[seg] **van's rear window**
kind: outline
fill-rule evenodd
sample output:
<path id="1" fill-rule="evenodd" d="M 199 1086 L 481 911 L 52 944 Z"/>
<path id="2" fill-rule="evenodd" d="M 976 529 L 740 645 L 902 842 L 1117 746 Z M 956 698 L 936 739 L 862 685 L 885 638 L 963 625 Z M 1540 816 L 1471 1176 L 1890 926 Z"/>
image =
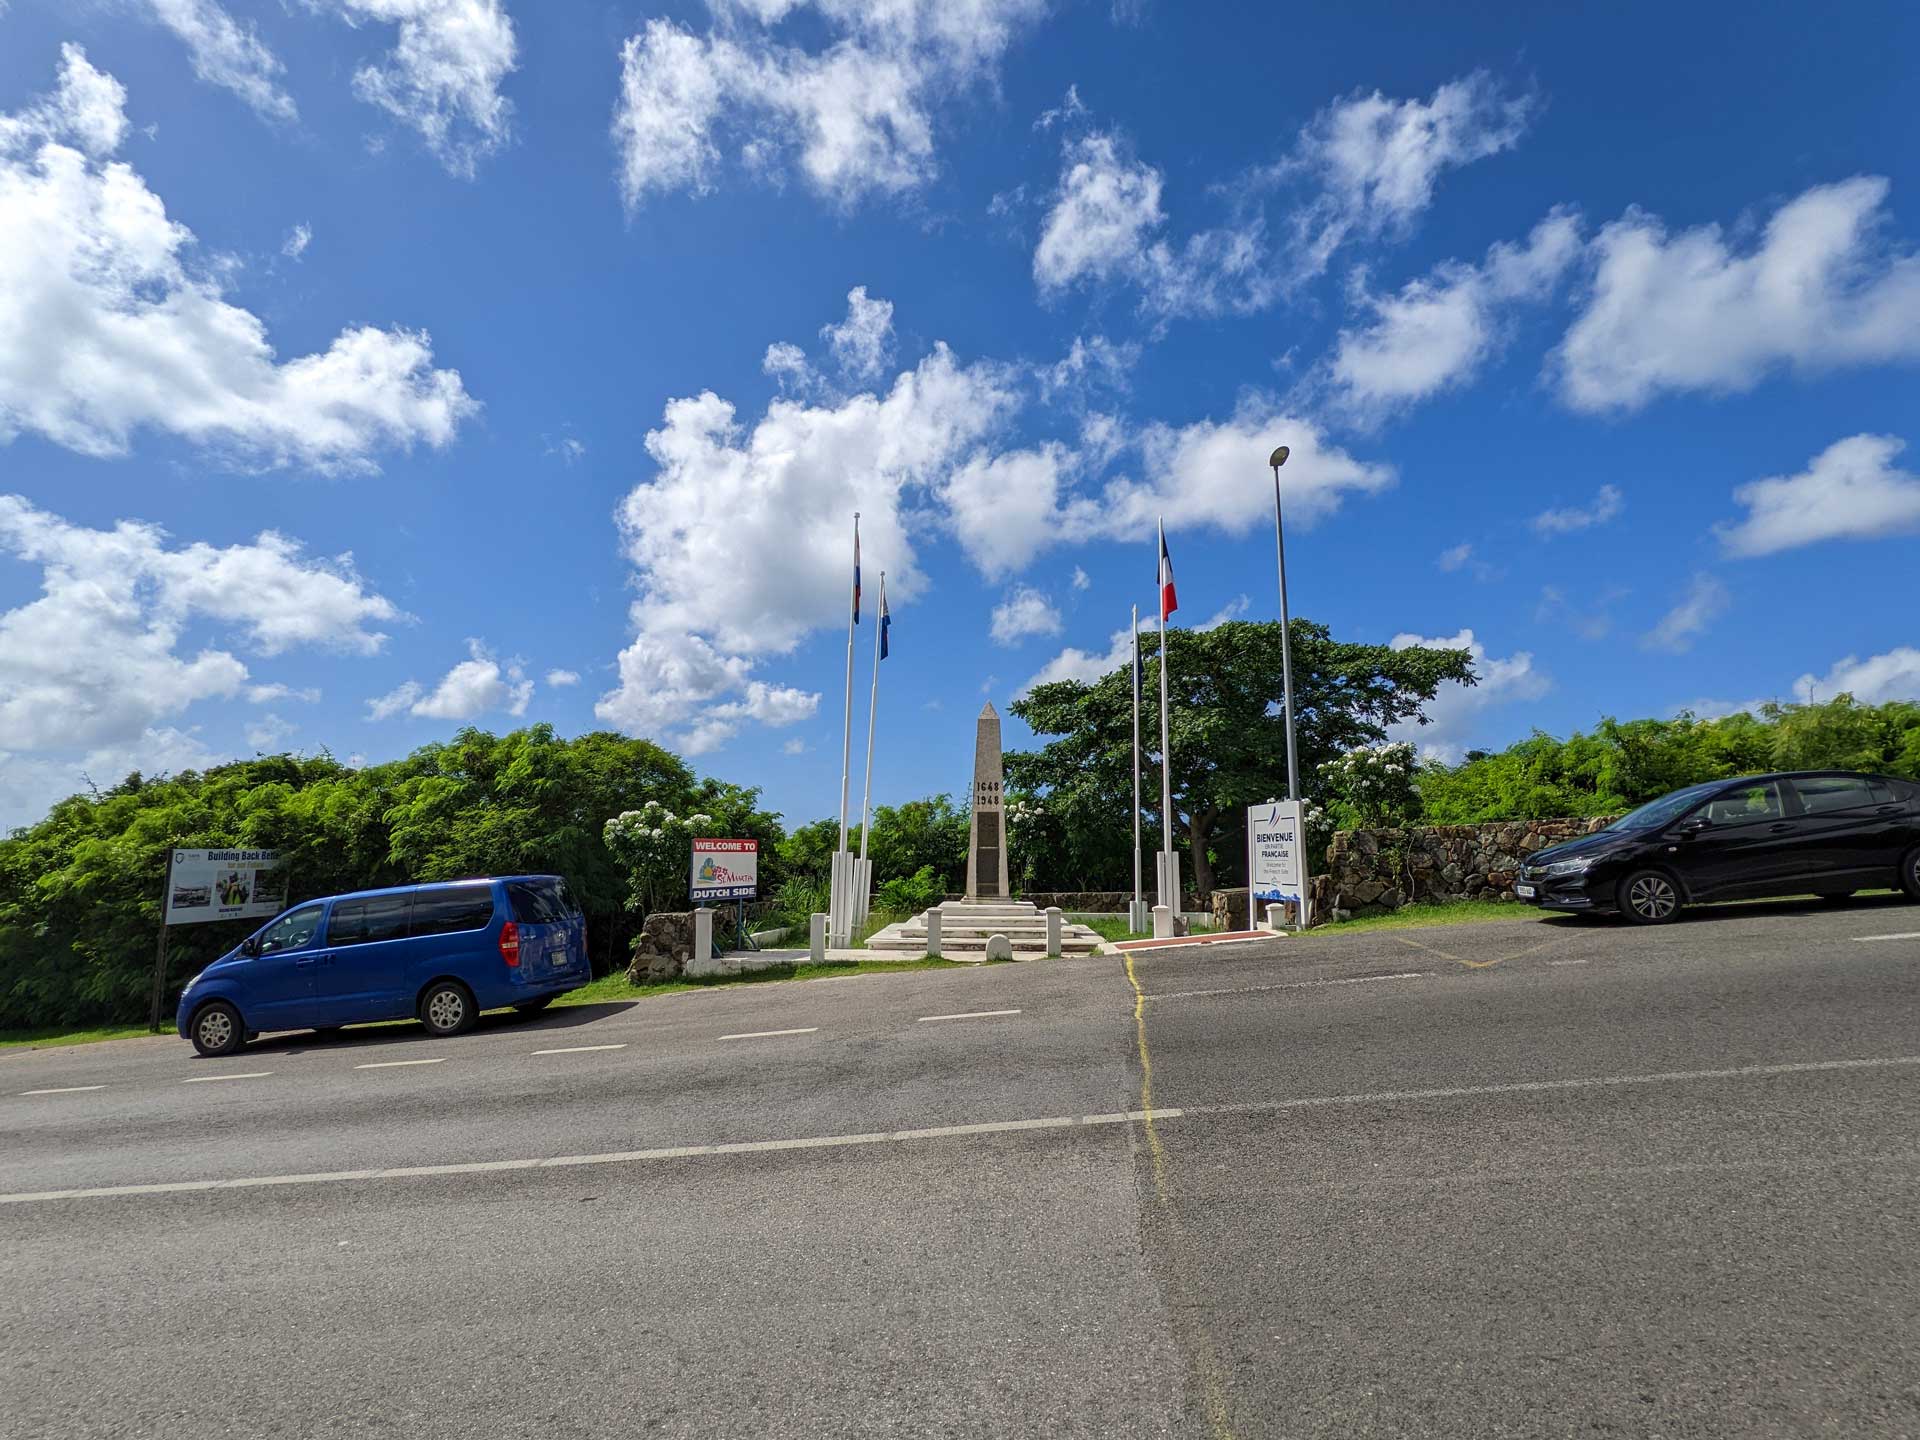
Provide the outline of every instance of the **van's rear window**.
<path id="1" fill-rule="evenodd" d="M 493 914 L 493 898 L 490 886 L 480 885 L 416 891 L 413 897 L 411 934 L 417 936 L 483 929 L 489 924 Z"/>
<path id="2" fill-rule="evenodd" d="M 514 880 L 505 883 L 517 921 L 526 924 L 554 924 L 570 919 L 579 912 L 563 879 L 546 880 Z"/>

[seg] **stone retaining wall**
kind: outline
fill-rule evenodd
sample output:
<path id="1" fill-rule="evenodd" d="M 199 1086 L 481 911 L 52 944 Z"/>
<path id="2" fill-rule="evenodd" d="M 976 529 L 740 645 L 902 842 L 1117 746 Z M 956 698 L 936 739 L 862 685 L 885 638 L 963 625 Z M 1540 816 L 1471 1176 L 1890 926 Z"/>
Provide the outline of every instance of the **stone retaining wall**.
<path id="1" fill-rule="evenodd" d="M 1613 817 L 1533 820 L 1472 825 L 1343 831 L 1335 834 L 1328 847 L 1328 875 L 1313 877 L 1314 913 L 1327 918 L 1339 918 L 1334 911 L 1350 915 L 1385 913 L 1415 901 L 1441 901 L 1471 898 L 1511 901 L 1513 880 L 1524 857 L 1537 850 L 1597 831 Z"/>
<path id="2" fill-rule="evenodd" d="M 692 952 L 694 939 L 694 917 L 692 912 L 658 912 L 647 915 L 634 941 L 627 976 L 629 983 L 636 985 L 654 983 L 681 978 Z"/>

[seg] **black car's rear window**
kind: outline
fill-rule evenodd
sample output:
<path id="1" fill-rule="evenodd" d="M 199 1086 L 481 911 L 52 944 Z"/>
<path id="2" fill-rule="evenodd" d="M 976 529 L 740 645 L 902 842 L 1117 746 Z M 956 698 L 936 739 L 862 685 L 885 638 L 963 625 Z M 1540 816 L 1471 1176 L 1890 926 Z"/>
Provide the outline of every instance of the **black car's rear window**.
<path id="1" fill-rule="evenodd" d="M 577 914 L 578 910 L 564 881 L 564 879 L 516 880 L 506 882 L 506 888 L 516 919 L 523 924 L 552 924 L 567 921 Z"/>
<path id="2" fill-rule="evenodd" d="M 411 934 L 417 936 L 484 929 L 492 919 L 494 904 L 490 885 L 474 885 L 416 891 L 413 898 Z"/>

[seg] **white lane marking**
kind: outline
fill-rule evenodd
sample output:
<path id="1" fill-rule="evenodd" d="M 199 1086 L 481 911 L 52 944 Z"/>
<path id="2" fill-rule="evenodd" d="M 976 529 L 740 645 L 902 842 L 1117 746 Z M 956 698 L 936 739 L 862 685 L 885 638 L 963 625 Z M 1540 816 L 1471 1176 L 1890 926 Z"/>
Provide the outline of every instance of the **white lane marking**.
<path id="1" fill-rule="evenodd" d="M 1728 1079 L 1757 1078 L 1813 1073 L 1920 1066 L 1920 1055 L 1757 1065 L 1722 1069 L 1648 1073 L 1418 1090 L 1373 1092 L 1275 1101 L 1186 1106 L 1185 1113 L 1192 1115 L 1266 1113 L 1331 1106 L 1384 1104 L 1415 1100 L 1449 1099 L 1493 1095 L 1683 1083 Z"/>
<path id="2" fill-rule="evenodd" d="M 1019 1009 L 996 1010 L 933 1015 L 918 1017 L 915 1023 L 928 1023 L 932 1022 L 1018 1015 L 1024 1013 Z"/>
<path id="3" fill-rule="evenodd" d="M 418 1066 L 442 1063 L 448 1057 L 436 1057 L 427 1059 L 414 1059 L 384 1062 L 371 1062 L 354 1065 L 355 1069 L 394 1068 L 409 1066 Z"/>
<path id="4" fill-rule="evenodd" d="M 1546 963 L 1552 966 L 1583 965 L 1589 963 L 1588 958 L 1575 958 L 1571 959 L 1563 959 L 1551 960 Z"/>
<path id="5" fill-rule="evenodd" d="M 1393 974 L 1281 983 L 1262 985 L 1159 993 L 1149 992 L 1144 997 L 1149 1000 L 1162 1000 L 1258 993 L 1344 985 L 1350 985 L 1433 977 L 1431 972 L 1401 972 Z"/>
<path id="6" fill-rule="evenodd" d="M 1920 939 L 1920 932 L 1904 932 L 1900 933 L 1852 937 L 1857 941 L 1862 942 L 1892 941 Z"/>
<path id="7" fill-rule="evenodd" d="M 438 1165 L 100 1187 L 0 1195 L 0 1204 L 260 1188 L 265 1187 L 578 1167 L 797 1150 L 835 1148 L 1023 1132 L 1127 1124 L 1148 1119 L 1148 1111 L 1131 1111 L 931 1127 L 898 1131 L 668 1147 L 645 1150 Z M 1177 1108 L 1156 1108 L 1150 1114 L 1155 1121 L 1178 1118 L 1185 1112 Z"/>
<path id="8" fill-rule="evenodd" d="M 760 1032 L 748 1032 L 728 1034 L 717 1037 L 721 1040 L 739 1040 L 755 1038 L 768 1038 L 815 1033 L 820 1028 L 816 1026 Z"/>
<path id="9" fill-rule="evenodd" d="M 19 1093 L 30 1096 L 64 1094 L 96 1091 L 107 1087 L 103 1084 L 49 1088 L 31 1090 Z"/>
<path id="10" fill-rule="evenodd" d="M 204 1083 L 239 1080 L 254 1078 L 265 1078 L 274 1072 L 240 1072 L 242 1073 L 221 1074 L 192 1077 L 185 1079 L 180 1083 Z"/>
<path id="11" fill-rule="evenodd" d="M 797 1150 L 837 1148 L 1008 1133 L 1125 1124 L 1148 1119 L 1148 1111 L 1121 1112 L 954 1125 L 908 1130 L 659 1148 L 646 1150 L 407 1167 L 99 1187 L 0 1195 L 0 1204 L 163 1194 L 591 1166 Z M 1587 1089 L 1920 1066 L 1920 1055 L 1754 1065 L 1724 1069 L 1619 1075 L 1413 1091 L 1377 1092 L 1239 1104 L 1157 1108 L 1150 1113 L 1155 1122 L 1195 1116 L 1276 1112 L 1336 1105 L 1363 1105 L 1569 1089 Z"/>
<path id="12" fill-rule="evenodd" d="M 627 1042 L 606 1044 L 589 1045 L 538 1050 L 530 1053 L 536 1056 L 553 1055 L 615 1050 L 626 1047 Z"/>

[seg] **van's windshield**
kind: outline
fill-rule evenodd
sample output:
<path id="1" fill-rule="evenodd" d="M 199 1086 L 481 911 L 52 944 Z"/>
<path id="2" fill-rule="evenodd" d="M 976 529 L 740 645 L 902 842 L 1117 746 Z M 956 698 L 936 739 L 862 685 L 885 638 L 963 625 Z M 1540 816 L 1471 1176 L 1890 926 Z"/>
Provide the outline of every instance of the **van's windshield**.
<path id="1" fill-rule="evenodd" d="M 516 919 L 523 924 L 554 924 L 570 919 L 579 912 L 563 879 L 507 880 L 506 887 Z"/>

